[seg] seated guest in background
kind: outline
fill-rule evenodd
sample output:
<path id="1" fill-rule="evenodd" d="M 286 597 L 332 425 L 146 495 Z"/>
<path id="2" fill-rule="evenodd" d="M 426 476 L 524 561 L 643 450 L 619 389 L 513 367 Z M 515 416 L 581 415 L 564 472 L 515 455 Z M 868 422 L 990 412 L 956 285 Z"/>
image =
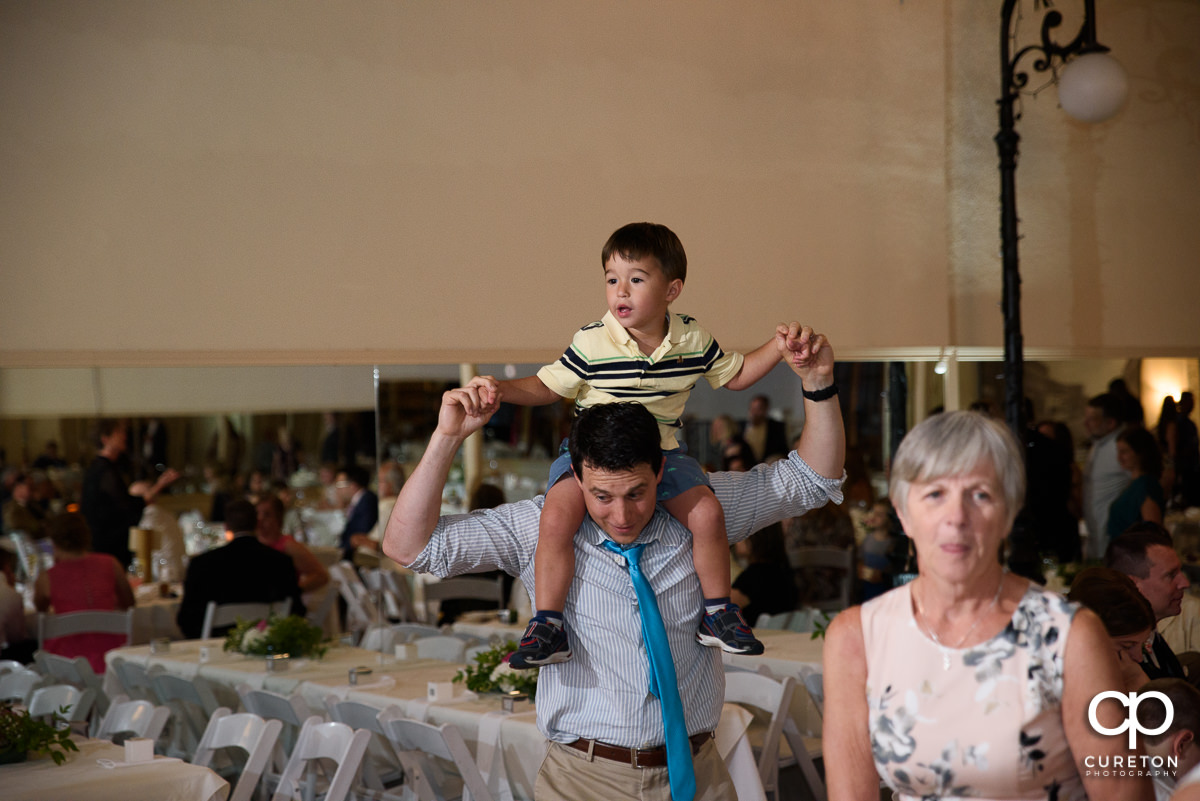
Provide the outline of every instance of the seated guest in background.
<path id="1" fill-rule="evenodd" d="M 1160 481 L 1162 470 L 1161 454 L 1154 436 L 1144 428 L 1132 427 L 1121 431 L 1117 438 L 1117 459 L 1122 468 L 1130 474 L 1132 480 L 1110 505 L 1107 523 L 1108 538 L 1115 538 L 1139 520 L 1162 524 L 1165 507 L 1165 497 Z"/>
<path id="2" fill-rule="evenodd" d="M 1180 614 L 1184 595 L 1190 583 L 1183 571 L 1181 561 L 1174 549 L 1170 535 L 1158 524 L 1147 522 L 1136 524 L 1109 543 L 1105 556 L 1105 566 L 1129 576 L 1139 591 L 1149 602 L 1158 622 Z M 1146 657 L 1141 666 L 1150 678 L 1188 678 L 1187 672 L 1164 638 L 1155 631 Z"/>
<path id="3" fill-rule="evenodd" d="M 186 554 L 183 535 L 176 516 L 158 506 L 154 497 L 147 500 L 138 527 L 155 531 L 158 544 L 151 557 L 159 569 L 157 580 L 167 582 L 181 582 L 184 575 L 183 559 Z M 137 481 L 129 486 L 129 495 L 145 498 L 151 486 L 148 481 Z M 154 576 L 152 566 L 145 566 L 148 578 Z"/>
<path id="4" fill-rule="evenodd" d="M 367 470 L 359 465 L 347 465 L 337 475 L 335 485 L 340 503 L 345 510 L 346 521 L 339 540 L 344 559 L 352 561 L 355 548 L 353 541 L 354 535 L 368 535 L 378 524 L 379 506 L 378 497 L 367 488 L 370 480 Z"/>
<path id="5" fill-rule="evenodd" d="M 893 577 L 898 570 L 898 561 L 905 545 L 903 536 L 895 536 L 892 529 L 892 505 L 886 498 L 875 502 L 863 520 L 863 524 L 867 531 L 859 550 L 859 577 L 861 581 L 863 603 L 891 589 L 893 585 Z"/>
<path id="6" fill-rule="evenodd" d="M 1154 629 L 1155 617 L 1149 602 L 1141 594 L 1128 576 L 1115 570 L 1099 567 L 1086 569 L 1077 575 L 1067 596 L 1069 600 L 1080 604 L 1096 613 L 1104 625 L 1116 654 L 1127 691 L 1136 691 L 1150 679 L 1140 667 L 1145 655 L 1144 650 Z"/>
<path id="7" fill-rule="evenodd" d="M 272 603 L 292 598 L 291 615 L 304 615 L 305 611 L 298 582 L 297 572 L 291 557 L 259 542 L 256 533 L 258 520 L 255 506 L 244 499 L 230 502 L 226 510 L 226 528 L 233 533 L 232 542 L 192 558 L 188 566 L 177 621 L 186 638 L 194 639 L 200 636 L 208 602 L 214 601 L 219 604 L 240 603 Z M 214 637 L 225 631 L 213 630 Z"/>
<path id="8" fill-rule="evenodd" d="M 45 515 L 37 505 L 32 503 L 32 483 L 28 476 L 18 475 L 13 485 L 11 498 L 3 504 L 2 514 L 4 531 L 8 533 L 22 531 L 32 539 L 42 539 L 45 535 Z"/>
<path id="9" fill-rule="evenodd" d="M 378 475 L 378 504 L 379 514 L 376 526 L 367 534 L 351 534 L 351 543 L 355 549 L 363 549 L 382 556 L 382 544 L 383 530 L 394 506 L 396 497 L 403 485 L 405 477 L 403 467 L 395 461 L 383 464 Z M 472 504 L 475 497 L 473 493 Z M 471 510 L 477 507 L 471 506 Z"/>
<path id="10" fill-rule="evenodd" d="M 77 512 L 67 512 L 54 517 L 49 528 L 49 537 L 53 545 L 54 566 L 39 575 L 35 584 L 34 604 L 39 612 L 52 611 L 57 614 L 89 610 L 105 611 L 126 610 L 134 606 L 135 600 L 123 567 L 111 554 L 91 553 L 91 534 L 86 519 Z M 111 649 L 125 645 L 125 636 L 118 634 L 96 633 L 82 633 L 46 640 L 43 647 L 47 652 L 68 657 L 85 656 L 97 674 L 105 671 L 104 654 Z"/>
<path id="11" fill-rule="evenodd" d="M 283 533 L 281 524 L 284 516 L 284 504 L 277 496 L 270 495 L 257 503 L 257 535 L 260 542 L 291 557 L 298 576 L 299 587 L 304 592 L 315 590 L 326 585 L 330 579 L 328 570 L 306 545 Z"/>
<path id="12" fill-rule="evenodd" d="M 1026 495 L 1022 448 L 1006 425 L 980 414 L 956 410 L 930 417 L 913 428 L 899 445 L 890 474 L 890 496 L 906 534 L 914 542 L 921 570 L 914 581 L 837 615 L 829 626 L 824 651 L 825 712 L 823 742 L 830 799 L 879 799 L 881 779 L 903 798 L 1058 799 L 1148 799 L 1153 794 L 1148 778 L 1088 775 L 1080 769 L 1084 753 L 1108 760 L 1125 753 L 1123 738 L 1100 736 L 1088 723 L 1089 703 L 1099 692 L 1122 689 L 1123 683 L 1107 633 L 1095 614 L 1006 571 L 997 557 Z M 1098 705 L 1097 727 L 1115 728 L 1129 710 L 1114 704 Z"/>
<path id="13" fill-rule="evenodd" d="M 1166 696 L 1171 705 L 1172 719 L 1166 730 L 1158 734 L 1143 734 L 1139 741 L 1146 756 L 1162 759 L 1165 764 L 1154 776 L 1156 801 L 1168 801 L 1180 786 L 1200 782 L 1200 743 L 1196 742 L 1200 734 L 1200 690 L 1180 678 L 1154 679 L 1143 686 L 1141 693 L 1159 692 Z M 1139 705 L 1138 723 L 1146 731 L 1158 730 L 1166 720 L 1166 706 L 1155 697 L 1145 697 Z M 1164 767 L 1172 757 L 1177 761 L 1172 769 Z M 1174 776 L 1169 775 L 1173 769 Z"/>
<path id="14" fill-rule="evenodd" d="M 794 574 L 790 566 L 784 546 L 783 531 L 781 523 L 774 523 L 733 545 L 735 554 L 748 563 L 732 584 L 731 601 L 742 608 L 744 617 L 753 627 L 761 614 L 778 614 L 796 609 L 798 596 Z"/>
<path id="15" fill-rule="evenodd" d="M 282 533 L 293 538 L 306 539 L 302 517 L 299 509 L 294 506 L 294 497 L 292 489 L 287 482 L 276 479 L 271 481 L 270 488 L 270 493 L 282 503 L 284 510 L 281 527 Z"/>
<path id="16" fill-rule="evenodd" d="M 12 659 L 26 664 L 31 662 L 37 645 L 36 641 L 28 638 L 23 598 L 15 588 L 17 558 L 14 552 L 5 547 L 0 547 L 0 659 Z"/>
<path id="17" fill-rule="evenodd" d="M 57 442 L 52 439 L 47 441 L 44 452 L 35 459 L 32 465 L 33 469 L 44 470 L 52 468 L 57 469 L 62 469 L 67 467 L 67 463 L 59 455 Z"/>

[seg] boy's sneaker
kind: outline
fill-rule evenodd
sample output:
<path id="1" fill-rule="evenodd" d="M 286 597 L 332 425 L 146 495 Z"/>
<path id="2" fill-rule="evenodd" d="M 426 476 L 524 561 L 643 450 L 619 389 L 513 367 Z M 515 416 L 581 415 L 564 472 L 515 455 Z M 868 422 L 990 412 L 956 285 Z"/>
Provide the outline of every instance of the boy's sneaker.
<path id="1" fill-rule="evenodd" d="M 509 656 L 509 665 L 516 669 L 528 669 L 568 661 L 572 655 L 565 631 L 565 627 L 552 625 L 543 617 L 535 616 L 531 620 L 518 648 Z"/>
<path id="2" fill-rule="evenodd" d="M 697 634 L 697 639 L 701 644 L 712 647 L 720 647 L 723 651 L 733 654 L 755 655 L 763 653 L 765 647 L 755 637 L 743 617 L 740 609 L 736 604 L 728 603 L 723 608 L 712 613 L 705 612 Z"/>

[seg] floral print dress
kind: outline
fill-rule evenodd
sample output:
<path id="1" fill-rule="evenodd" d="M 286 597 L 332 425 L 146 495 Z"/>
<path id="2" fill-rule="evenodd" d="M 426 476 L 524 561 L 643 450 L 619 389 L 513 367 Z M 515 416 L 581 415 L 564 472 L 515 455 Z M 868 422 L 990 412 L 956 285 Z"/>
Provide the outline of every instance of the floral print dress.
<path id="1" fill-rule="evenodd" d="M 862 606 L 862 621 L 867 660 L 867 687 L 870 735 L 875 763 L 881 778 L 904 799 L 1045 799 L 1055 801 L 1086 798 L 1064 732 L 1061 715 L 1064 656 L 1067 636 L 1077 605 L 1030 584 L 1007 627 L 995 637 L 971 648 L 951 649 L 938 646 L 915 623 L 910 584 L 886 593 Z"/>

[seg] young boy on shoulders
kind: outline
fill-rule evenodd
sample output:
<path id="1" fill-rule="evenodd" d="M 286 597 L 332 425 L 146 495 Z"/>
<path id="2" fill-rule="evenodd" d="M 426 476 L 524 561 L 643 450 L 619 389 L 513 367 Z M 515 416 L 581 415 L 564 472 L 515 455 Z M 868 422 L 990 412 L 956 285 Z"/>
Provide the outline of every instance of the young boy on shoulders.
<path id="1" fill-rule="evenodd" d="M 482 375 L 468 383 L 507 403 L 530 406 L 551 404 L 563 397 L 574 399 L 577 410 L 602 403 L 635 401 L 646 406 L 658 419 L 665 462 L 657 499 L 675 519 L 686 525 L 693 535 L 693 562 L 706 601 L 697 637 L 701 643 L 739 654 L 759 654 L 763 649 L 735 604 L 730 602 L 730 563 L 723 511 L 698 464 L 674 437 L 690 390 L 702 376 L 714 387 L 748 388 L 768 373 L 786 353 L 787 326 L 779 326 L 773 338 L 747 355 L 723 352 L 715 339 L 690 316 L 669 313 L 669 305 L 680 295 L 686 276 L 686 256 L 679 238 L 664 225 L 634 222 L 615 231 L 602 250 L 608 312 L 603 319 L 580 328 L 562 358 L 530 377 L 505 381 Z M 572 657 L 562 613 L 574 572 L 574 535 L 586 514 L 579 482 L 569 479 L 570 459 L 564 451 L 552 465 L 540 523 L 535 565 L 536 612 L 509 664 L 515 668 L 528 668 L 565 661 Z"/>

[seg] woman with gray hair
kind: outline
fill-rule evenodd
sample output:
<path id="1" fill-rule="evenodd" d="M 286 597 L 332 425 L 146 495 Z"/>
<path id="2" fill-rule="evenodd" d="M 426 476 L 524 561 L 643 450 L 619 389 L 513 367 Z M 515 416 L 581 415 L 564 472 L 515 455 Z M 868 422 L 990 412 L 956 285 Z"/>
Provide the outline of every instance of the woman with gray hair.
<path id="1" fill-rule="evenodd" d="M 1005 426 L 974 412 L 952 412 L 931 417 L 914 428 L 902 442 L 893 462 L 889 493 L 898 516 L 918 555 L 917 579 L 837 616 L 828 631 L 824 655 L 826 773 L 831 801 L 878 799 L 880 777 L 901 799 L 971 797 L 989 799 L 1152 799 L 1150 782 L 1142 777 L 1097 776 L 1083 768 L 1085 757 L 1124 755 L 1122 738 L 1101 736 L 1088 725 L 1088 706 L 1096 693 L 1124 688 L 1107 634 L 1096 615 L 1005 571 L 1000 560 L 1003 543 L 1024 500 L 1025 484 L 1021 447 Z M 1113 701 L 1098 706 L 1098 723 L 1114 729 L 1128 712 Z"/>

